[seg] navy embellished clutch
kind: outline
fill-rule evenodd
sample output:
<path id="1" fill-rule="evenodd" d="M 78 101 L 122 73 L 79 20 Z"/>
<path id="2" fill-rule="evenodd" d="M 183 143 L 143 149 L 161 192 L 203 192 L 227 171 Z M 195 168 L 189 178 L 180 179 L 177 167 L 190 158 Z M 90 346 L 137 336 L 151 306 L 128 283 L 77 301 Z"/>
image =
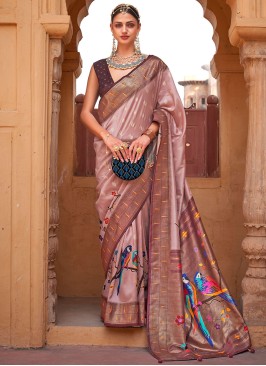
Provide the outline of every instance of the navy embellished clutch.
<path id="1" fill-rule="evenodd" d="M 131 163 L 130 161 L 126 162 L 126 161 L 123 162 L 118 159 L 112 158 L 112 169 L 115 174 L 121 179 L 126 180 L 133 180 L 139 177 L 143 172 L 145 168 L 145 157 L 143 156 L 135 163 Z"/>

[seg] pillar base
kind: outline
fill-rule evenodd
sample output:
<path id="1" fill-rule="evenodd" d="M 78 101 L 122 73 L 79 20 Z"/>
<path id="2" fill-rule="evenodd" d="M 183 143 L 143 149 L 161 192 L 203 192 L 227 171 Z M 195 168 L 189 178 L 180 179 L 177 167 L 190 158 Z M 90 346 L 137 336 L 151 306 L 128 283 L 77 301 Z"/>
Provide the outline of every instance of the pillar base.
<path id="1" fill-rule="evenodd" d="M 250 334 L 252 343 L 252 347 L 257 348 L 259 348 L 266 347 L 266 324 L 262 325 L 255 325 L 247 324 L 249 329 Z"/>

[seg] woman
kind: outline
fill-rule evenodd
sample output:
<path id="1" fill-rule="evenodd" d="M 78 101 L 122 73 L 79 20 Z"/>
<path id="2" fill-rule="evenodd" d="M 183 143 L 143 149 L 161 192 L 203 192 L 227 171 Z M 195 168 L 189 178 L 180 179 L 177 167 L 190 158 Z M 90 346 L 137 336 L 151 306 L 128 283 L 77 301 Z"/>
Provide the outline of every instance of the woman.
<path id="1" fill-rule="evenodd" d="M 95 135 L 96 170 L 98 197 L 96 204 L 100 219 L 100 235 L 103 264 L 106 276 L 102 294 L 102 320 L 107 327 L 147 326 L 150 352 L 160 361 L 210 358 L 235 354 L 250 348 L 250 340 L 247 328 L 224 281 L 209 243 L 197 209 L 185 179 L 185 116 L 183 107 L 168 67 L 159 57 L 141 54 L 137 37 L 141 27 L 138 10 L 130 4 L 120 4 L 112 12 L 110 25 L 114 38 L 112 55 L 108 58 L 95 62 L 90 71 L 81 119 Z M 135 180 L 121 180 L 112 170 L 111 161 L 122 163 L 129 161 L 133 163 L 140 162 L 144 155 L 146 160 L 144 172 Z M 93 114 L 93 109 L 99 94 L 100 98 L 97 120 Z M 116 49 L 115 40 L 119 43 Z"/>

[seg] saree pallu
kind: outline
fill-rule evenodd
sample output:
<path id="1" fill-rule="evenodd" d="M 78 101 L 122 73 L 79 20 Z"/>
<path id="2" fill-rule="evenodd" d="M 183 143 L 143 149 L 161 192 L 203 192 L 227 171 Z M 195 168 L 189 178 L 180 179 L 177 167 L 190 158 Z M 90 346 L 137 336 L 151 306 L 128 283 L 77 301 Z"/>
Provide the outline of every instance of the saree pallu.
<path id="1" fill-rule="evenodd" d="M 248 329 L 226 285 L 209 242 L 197 208 L 185 178 L 185 113 L 169 69 L 160 59 L 154 56 L 149 56 L 135 69 L 116 83 L 100 100 L 99 109 L 99 121 L 105 129 L 122 140 L 129 142 L 140 136 L 143 131 L 147 129 L 152 121 L 157 121 L 160 125 L 159 137 L 152 142 L 145 151 L 147 161 L 144 173 L 134 181 L 126 182 L 115 176 L 110 167 L 112 155 L 106 148 L 102 140 L 95 138 L 94 146 L 96 151 L 96 170 L 98 198 L 96 204 L 100 220 L 100 235 L 102 259 L 106 277 L 102 293 L 102 319 L 105 325 L 115 327 L 141 326 L 146 325 L 150 352 L 160 361 L 197 359 L 232 355 L 250 349 L 250 339 Z"/>

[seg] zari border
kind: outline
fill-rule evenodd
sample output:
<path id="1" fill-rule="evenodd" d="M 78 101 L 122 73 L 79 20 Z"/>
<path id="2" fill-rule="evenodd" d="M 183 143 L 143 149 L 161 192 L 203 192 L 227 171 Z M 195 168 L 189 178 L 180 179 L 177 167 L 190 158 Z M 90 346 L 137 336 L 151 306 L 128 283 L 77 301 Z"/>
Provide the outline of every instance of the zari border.
<path id="1" fill-rule="evenodd" d="M 123 304 L 113 303 L 109 302 L 105 297 L 102 297 L 101 312 L 101 318 L 105 326 L 114 327 L 133 327 L 131 326 L 139 327 L 143 327 L 145 324 L 145 300 L 143 300 L 143 303 L 138 302 L 134 303 L 127 303 Z"/>
<path id="2" fill-rule="evenodd" d="M 169 219 L 169 211 L 170 207 L 169 196 L 169 168 L 167 163 L 168 157 L 168 117 L 166 112 L 161 111 L 160 116 L 160 120 L 162 136 L 155 166 L 154 181 L 152 189 L 151 215 L 149 249 L 149 271 L 148 294 L 147 321 L 149 348 L 154 357 L 160 360 L 166 359 L 169 354 L 168 345 L 168 328 L 174 326 L 168 323 L 168 320 L 175 309 L 169 308 L 169 295 L 171 299 L 170 304 L 178 304 L 178 299 L 182 298 L 183 292 L 182 288 L 173 292 L 176 287 L 173 281 L 177 283 L 182 283 L 182 281 L 176 279 L 176 277 L 181 277 L 181 272 L 178 268 L 180 261 L 180 255 L 178 251 L 169 251 L 169 242 L 170 238 L 169 233 L 170 226 Z M 175 342 L 182 344 L 185 340 L 185 332 L 175 331 Z M 171 283 L 169 283 L 168 271 L 172 272 Z"/>

